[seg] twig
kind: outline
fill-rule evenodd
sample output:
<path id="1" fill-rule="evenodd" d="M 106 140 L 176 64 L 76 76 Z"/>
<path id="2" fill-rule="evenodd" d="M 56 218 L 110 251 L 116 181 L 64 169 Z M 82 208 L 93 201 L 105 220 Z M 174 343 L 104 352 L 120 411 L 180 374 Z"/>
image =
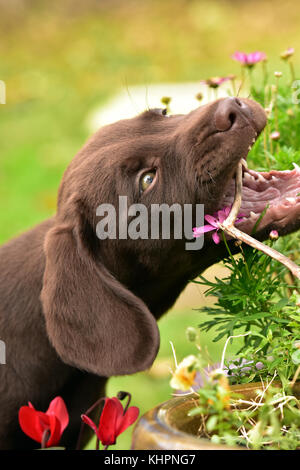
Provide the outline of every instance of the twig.
<path id="1" fill-rule="evenodd" d="M 227 227 L 225 224 L 225 220 L 224 224 L 220 224 L 220 228 L 223 230 L 229 235 L 246 243 L 254 248 L 258 249 L 287 267 L 296 278 L 300 280 L 300 267 L 288 258 L 272 248 L 262 243 L 243 232 L 239 230 L 235 227 Z"/>
<path id="2" fill-rule="evenodd" d="M 242 200 L 242 162 L 239 162 L 236 174 L 235 183 L 235 196 L 233 204 L 230 212 L 227 218 L 224 222 L 223 225 L 227 227 L 228 226 L 229 227 L 234 226 L 234 223 L 238 215 L 241 206 Z"/>
<path id="3" fill-rule="evenodd" d="M 240 162 L 237 169 L 236 179 L 235 186 L 235 196 L 231 211 L 228 217 L 223 223 L 219 223 L 219 227 L 227 234 L 234 238 L 242 241 L 256 249 L 261 251 L 282 264 L 286 266 L 297 279 L 300 279 L 300 267 L 295 263 L 291 260 L 282 254 L 267 245 L 260 242 L 249 235 L 241 231 L 234 226 L 235 221 L 241 206 L 242 196 L 242 163 Z"/>
<path id="4" fill-rule="evenodd" d="M 223 349 L 221 362 L 220 369 L 222 369 L 223 371 L 225 359 L 225 355 L 228 343 L 231 339 L 242 337 L 244 337 L 252 333 L 250 332 L 252 331 L 247 332 L 247 333 L 234 336 L 229 336 L 226 341 Z"/>
<path id="5" fill-rule="evenodd" d="M 300 365 L 299 365 L 294 376 L 292 381 L 290 385 L 291 385 L 291 388 L 293 388 L 295 384 L 300 373 Z"/>
<path id="6" fill-rule="evenodd" d="M 170 341 L 170 344 L 172 349 L 174 360 L 175 365 L 175 369 L 177 369 L 178 365 L 176 355 L 175 349 L 172 341 Z"/>

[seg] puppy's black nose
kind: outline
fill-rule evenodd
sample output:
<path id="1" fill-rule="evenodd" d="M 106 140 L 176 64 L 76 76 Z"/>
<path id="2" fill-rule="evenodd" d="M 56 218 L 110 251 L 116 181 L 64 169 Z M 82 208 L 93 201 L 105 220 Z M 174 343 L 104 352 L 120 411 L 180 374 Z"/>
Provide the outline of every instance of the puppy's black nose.
<path id="1" fill-rule="evenodd" d="M 217 107 L 215 115 L 215 124 L 218 131 L 226 131 L 230 129 L 236 121 L 238 117 L 244 115 L 250 117 L 251 112 L 247 104 L 238 98 L 233 97 L 229 97 L 224 99 L 220 101 Z"/>

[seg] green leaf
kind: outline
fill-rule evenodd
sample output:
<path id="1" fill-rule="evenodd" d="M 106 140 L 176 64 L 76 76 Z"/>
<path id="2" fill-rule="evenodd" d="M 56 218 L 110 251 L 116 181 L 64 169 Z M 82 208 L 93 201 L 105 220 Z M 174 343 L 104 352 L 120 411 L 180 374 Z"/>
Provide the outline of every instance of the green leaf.
<path id="1" fill-rule="evenodd" d="M 221 442 L 221 440 L 219 436 L 215 434 L 215 436 L 214 434 L 211 438 L 212 443 L 216 444 L 220 444 Z"/>
<path id="2" fill-rule="evenodd" d="M 213 415 L 207 420 L 206 427 L 209 432 L 215 431 L 218 421 L 218 417 L 217 415 Z"/>
<path id="3" fill-rule="evenodd" d="M 280 301 L 272 306 L 272 310 L 278 311 L 282 309 L 284 307 L 289 303 L 289 299 L 287 298 L 282 298 Z"/>
<path id="4" fill-rule="evenodd" d="M 299 365 L 300 363 L 300 349 L 295 350 L 291 356 L 292 360 L 294 364 Z"/>
<path id="5" fill-rule="evenodd" d="M 269 203 L 267 203 L 267 204 L 262 212 L 259 217 L 254 226 L 252 230 L 251 235 L 254 235 L 256 232 L 261 221 L 265 215 L 269 207 Z"/>

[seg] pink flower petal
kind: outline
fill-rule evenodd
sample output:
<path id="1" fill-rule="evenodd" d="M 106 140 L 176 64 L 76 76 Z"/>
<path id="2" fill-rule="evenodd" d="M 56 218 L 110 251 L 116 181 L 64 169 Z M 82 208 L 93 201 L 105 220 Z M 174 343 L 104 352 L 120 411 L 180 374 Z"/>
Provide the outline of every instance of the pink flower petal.
<path id="1" fill-rule="evenodd" d="M 201 235 L 205 233 L 210 231 L 215 230 L 215 227 L 214 227 L 210 225 L 203 225 L 205 226 L 193 228 L 193 232 L 194 232 L 193 236 L 196 237 Z"/>
<path id="2" fill-rule="evenodd" d="M 205 215 L 205 217 L 204 217 L 207 222 L 209 222 L 209 224 L 215 228 L 219 228 L 218 224 L 218 220 L 214 217 L 210 215 Z"/>
<path id="3" fill-rule="evenodd" d="M 259 61 L 261 60 L 261 53 L 259 52 L 255 52 L 248 54 L 247 58 L 247 62 L 249 65 L 253 65 Z"/>
<path id="4" fill-rule="evenodd" d="M 257 51 L 257 53 L 256 51 L 253 55 L 253 58 L 255 62 L 261 61 L 263 59 L 263 55 L 262 53 Z"/>
<path id="5" fill-rule="evenodd" d="M 226 220 L 230 212 L 231 208 L 230 207 L 226 207 L 223 209 L 218 211 L 217 216 L 219 222 L 222 223 Z"/>
<path id="6" fill-rule="evenodd" d="M 212 236 L 213 241 L 217 244 L 219 244 L 220 240 L 220 238 L 217 232 L 215 232 Z"/>
<path id="7" fill-rule="evenodd" d="M 233 54 L 232 58 L 235 60 L 239 61 L 242 65 L 246 65 L 250 66 L 255 64 L 265 59 L 266 58 L 266 54 L 262 52 L 258 51 L 253 52 L 248 54 L 237 51 Z"/>
<path id="8" fill-rule="evenodd" d="M 239 61 L 242 65 L 243 63 L 243 65 L 247 63 L 247 58 L 246 54 L 238 51 L 236 51 L 233 55 L 232 57 L 233 59 Z"/>
<path id="9" fill-rule="evenodd" d="M 241 214 L 240 213 L 236 219 L 235 223 L 240 223 L 246 216 L 247 215 Z"/>

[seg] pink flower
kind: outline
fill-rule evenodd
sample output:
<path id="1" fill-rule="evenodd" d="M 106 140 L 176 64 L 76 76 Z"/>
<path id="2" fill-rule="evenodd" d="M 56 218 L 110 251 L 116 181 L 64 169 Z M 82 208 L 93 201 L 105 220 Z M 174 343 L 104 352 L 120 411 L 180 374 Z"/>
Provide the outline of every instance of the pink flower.
<path id="1" fill-rule="evenodd" d="M 295 51 L 294 52 L 294 48 L 290 47 L 289 48 L 280 54 L 280 56 L 283 60 L 287 60 L 288 59 L 293 55 Z"/>
<path id="2" fill-rule="evenodd" d="M 211 88 L 217 88 L 223 83 L 226 81 L 231 80 L 231 77 L 211 77 L 210 79 L 204 80 L 201 81 L 202 84 L 205 84 Z"/>
<path id="3" fill-rule="evenodd" d="M 266 54 L 258 51 L 247 54 L 242 52 L 236 51 L 232 56 L 233 59 L 238 61 L 239 62 L 244 66 L 251 68 L 252 67 L 257 63 L 266 59 Z"/>
<path id="4" fill-rule="evenodd" d="M 194 237 L 198 237 L 207 232 L 214 231 L 216 232 L 212 234 L 213 241 L 217 244 L 220 242 L 220 238 L 218 234 L 219 228 L 220 230 L 219 224 L 222 224 L 227 218 L 232 208 L 228 206 L 220 210 L 212 215 L 205 215 L 205 219 L 209 224 L 199 227 L 193 228 Z M 244 216 L 243 214 L 239 214 L 235 222 L 240 222 Z"/>

